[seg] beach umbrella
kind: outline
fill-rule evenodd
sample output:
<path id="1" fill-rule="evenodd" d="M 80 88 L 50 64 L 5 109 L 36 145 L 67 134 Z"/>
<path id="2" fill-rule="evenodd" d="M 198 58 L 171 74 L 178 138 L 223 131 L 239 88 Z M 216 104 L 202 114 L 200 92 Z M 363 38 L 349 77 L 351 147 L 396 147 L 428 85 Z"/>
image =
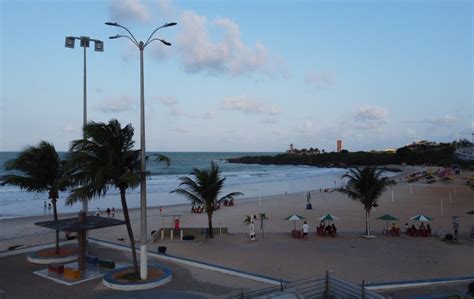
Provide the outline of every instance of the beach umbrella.
<path id="1" fill-rule="evenodd" d="M 336 217 L 335 217 L 330 214 L 326 214 L 326 215 L 318 219 L 321 221 L 335 221 L 336 219 Z"/>
<path id="2" fill-rule="evenodd" d="M 399 219 L 391 215 L 387 214 L 382 216 L 381 216 L 375 219 L 381 220 L 385 220 L 386 222 L 386 229 L 388 232 L 388 221 L 394 221 Z"/>
<path id="3" fill-rule="evenodd" d="M 427 222 L 432 220 L 433 218 L 430 217 L 422 214 L 409 218 L 411 219 L 409 220 L 413 220 L 423 222 Z"/>
<path id="4" fill-rule="evenodd" d="M 291 221 L 295 222 L 294 223 L 294 228 L 296 231 L 296 221 L 303 220 L 306 218 L 295 214 L 292 215 L 289 215 L 291 216 L 285 218 L 284 220 Z"/>

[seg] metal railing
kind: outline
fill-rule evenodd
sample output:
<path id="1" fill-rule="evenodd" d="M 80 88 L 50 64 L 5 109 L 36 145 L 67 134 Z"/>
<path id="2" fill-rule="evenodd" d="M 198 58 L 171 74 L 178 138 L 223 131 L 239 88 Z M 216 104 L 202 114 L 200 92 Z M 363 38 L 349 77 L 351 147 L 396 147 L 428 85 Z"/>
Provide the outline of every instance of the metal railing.
<path id="1" fill-rule="evenodd" d="M 276 286 L 258 290 L 246 292 L 239 290 L 230 294 L 227 298 L 242 298 L 260 298 L 258 299 L 270 298 L 280 293 L 290 293 L 297 294 L 302 298 L 343 299 L 351 298 L 374 299 L 383 299 L 384 297 L 372 291 L 368 290 L 364 287 L 365 284 L 363 280 L 361 286 L 350 283 L 327 272 L 326 275 L 316 277 L 297 281 L 289 283 L 285 283 L 281 282 L 280 286 Z"/>

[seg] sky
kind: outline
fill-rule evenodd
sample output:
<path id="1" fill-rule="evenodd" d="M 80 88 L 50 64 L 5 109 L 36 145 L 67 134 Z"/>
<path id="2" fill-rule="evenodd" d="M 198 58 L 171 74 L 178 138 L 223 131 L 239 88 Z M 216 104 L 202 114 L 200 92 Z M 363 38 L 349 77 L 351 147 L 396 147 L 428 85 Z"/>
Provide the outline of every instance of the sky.
<path id="1" fill-rule="evenodd" d="M 144 49 L 146 151 L 285 151 L 291 143 L 298 148 L 316 147 L 334 152 L 338 138 L 349 151 L 394 148 L 422 139 L 443 142 L 470 137 L 474 130 L 473 79 L 473 1 L 367 1 L 239 0 L 173 1 L 169 0 L 39 1 L 1 0 L 0 151 L 17 151 L 46 139 L 60 150 L 67 150 L 71 141 L 80 138 L 83 118 L 83 49 L 77 43 L 73 50 L 64 46 L 66 36 L 85 36 L 104 41 L 104 52 L 95 52 L 92 44 L 87 50 L 88 121 L 104 122 L 116 118 L 124 125 L 131 123 L 135 129 L 135 141 L 139 145 L 140 119 L 140 64 L 138 48 L 125 38 L 107 39 L 116 34 L 128 34 L 124 29 L 104 25 L 108 21 L 117 22 L 130 30 L 138 41 L 146 41 L 154 29 L 167 22 L 178 22 L 177 26 L 162 28 L 154 35 L 173 44 L 170 48 L 155 40 Z"/>

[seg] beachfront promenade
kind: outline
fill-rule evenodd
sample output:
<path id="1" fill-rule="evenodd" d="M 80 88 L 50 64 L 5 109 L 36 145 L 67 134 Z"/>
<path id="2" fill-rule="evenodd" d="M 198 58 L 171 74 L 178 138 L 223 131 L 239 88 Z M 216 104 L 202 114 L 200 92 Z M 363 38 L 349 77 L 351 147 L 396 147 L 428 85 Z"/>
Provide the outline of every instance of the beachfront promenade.
<path id="1" fill-rule="evenodd" d="M 229 234 L 215 237 L 206 241 L 160 241 L 149 245 L 150 250 L 156 252 L 158 246 L 166 246 L 168 254 L 289 281 L 322 275 L 328 269 L 337 276 L 359 285 L 363 279 L 368 283 L 380 283 L 394 281 L 456 277 L 473 275 L 474 263 L 472 257 L 474 242 L 469 239 L 469 234 L 474 221 L 474 216 L 464 214 L 474 209 L 473 190 L 465 184 L 464 177 L 471 174 L 461 173 L 450 183 L 436 183 L 431 185 L 421 182 L 410 184 L 403 182 L 393 188 L 393 198 L 390 190 L 380 198 L 378 207 L 372 213 L 372 230 L 378 237 L 370 240 L 359 237 L 365 226 L 365 214 L 361 205 L 346 198 L 341 193 L 311 191 L 313 210 L 306 210 L 306 193 L 300 193 L 237 201 L 233 207 L 221 207 L 214 215 L 214 226 L 229 228 Z M 218 297 L 239 288 L 248 290 L 263 287 L 261 283 L 184 265 L 152 259 L 171 268 L 175 279 L 164 290 L 192 290 L 199 293 Z M 48 218 L 43 216 L 0 220 L 2 229 L 0 251 L 15 245 L 28 245 L 54 241 L 54 233 L 33 225 L 34 222 Z M 21 291 L 21 294 L 28 294 L 28 290 L 21 289 L 11 276 L 18 280 L 26 279 L 39 287 L 56 285 L 32 274 L 33 270 L 39 267 L 27 263 L 24 254 L 0 259 L 3 273 L 12 273 L 7 280 L 0 280 L 0 289 Z M 411 237 L 403 234 L 399 237 L 383 236 L 382 231 L 387 223 L 374 219 L 385 214 L 392 214 L 401 220 L 396 223 L 403 228 L 405 221 L 418 227 L 419 223 L 407 219 L 418 214 L 424 214 L 434 218 L 430 223 L 433 230 L 433 237 Z M 181 214 L 181 225 L 185 227 L 206 227 L 207 221 L 205 214 L 191 213 L 190 205 L 164 207 L 160 214 L 159 209 L 149 209 L 149 231 L 158 230 L 163 224 L 162 214 Z M 334 222 L 338 228 L 338 235 L 335 239 L 316 237 L 315 226 L 319 224 L 318 218 L 329 212 L 339 218 Z M 294 223 L 282 220 L 293 213 L 304 216 L 310 225 L 309 240 L 293 239 L 289 233 Z M 262 239 L 259 222 L 256 226 L 257 240 L 251 243 L 248 238 L 248 226 L 243 223 L 244 216 L 264 211 L 270 219 L 265 222 L 265 237 Z M 128 246 L 127 234 L 123 228 L 117 227 L 91 232 L 90 237 Z M 80 290 L 92 296 L 109 293 L 98 279 L 65 290 Z M 452 216 L 460 216 L 460 239 L 456 244 L 441 241 L 439 237 L 452 232 Z M 129 253 L 102 247 L 100 254 L 110 255 L 120 261 L 129 262 Z M 139 218 L 138 211 L 132 210 L 131 215 L 134 230 L 138 234 Z M 170 220 L 166 220 L 165 227 L 171 227 Z M 116 218 L 120 217 L 121 212 L 116 212 Z"/>

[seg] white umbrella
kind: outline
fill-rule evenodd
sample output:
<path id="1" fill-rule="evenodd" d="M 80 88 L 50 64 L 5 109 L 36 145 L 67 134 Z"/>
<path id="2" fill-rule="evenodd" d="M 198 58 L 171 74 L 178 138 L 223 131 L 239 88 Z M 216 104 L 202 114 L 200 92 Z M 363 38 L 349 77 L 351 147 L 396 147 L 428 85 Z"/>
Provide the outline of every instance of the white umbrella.
<path id="1" fill-rule="evenodd" d="M 293 215 L 289 215 L 291 216 L 285 218 L 284 220 L 290 221 L 294 221 L 294 228 L 296 231 L 296 221 L 300 220 L 304 220 L 305 218 L 301 216 L 294 214 Z"/>
<path id="2" fill-rule="evenodd" d="M 432 220 L 434 218 L 432 218 L 428 216 L 426 216 L 422 214 L 409 218 L 411 219 L 409 220 L 413 220 L 423 222 L 428 222 Z"/>

